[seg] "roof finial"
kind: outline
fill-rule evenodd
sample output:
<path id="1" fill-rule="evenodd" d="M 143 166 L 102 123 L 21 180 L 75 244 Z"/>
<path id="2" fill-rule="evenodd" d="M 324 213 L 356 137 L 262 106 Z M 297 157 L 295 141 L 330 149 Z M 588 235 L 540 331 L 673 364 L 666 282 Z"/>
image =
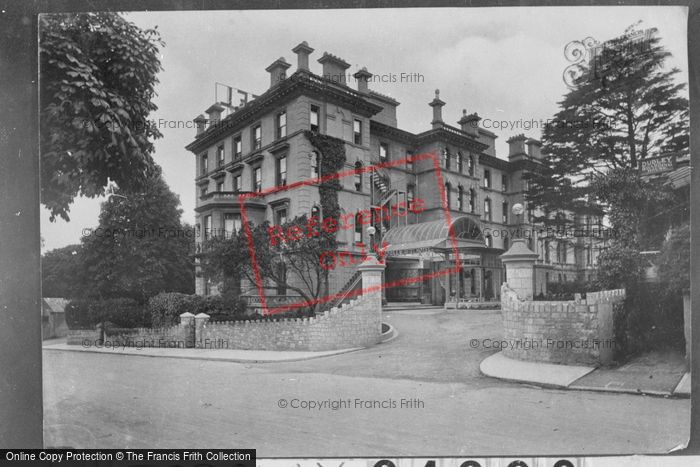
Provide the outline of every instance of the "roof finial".
<path id="1" fill-rule="evenodd" d="M 467 113 L 466 109 L 463 109 L 463 115 L 466 116 L 467 114 Z"/>
<path id="2" fill-rule="evenodd" d="M 435 98 L 438 99 L 439 99 L 439 93 L 440 93 L 439 89 L 436 89 L 435 92 Z"/>

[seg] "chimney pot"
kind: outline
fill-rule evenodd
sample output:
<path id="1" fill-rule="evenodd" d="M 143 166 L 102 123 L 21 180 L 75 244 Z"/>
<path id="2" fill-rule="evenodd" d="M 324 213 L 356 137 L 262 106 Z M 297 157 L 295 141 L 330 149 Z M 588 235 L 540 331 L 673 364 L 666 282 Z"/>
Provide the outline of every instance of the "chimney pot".
<path id="1" fill-rule="evenodd" d="M 196 127 L 196 135 L 199 135 L 206 130 L 206 118 L 201 114 L 194 118 L 193 122 L 195 123 Z"/>
<path id="2" fill-rule="evenodd" d="M 346 70 L 351 66 L 342 59 L 326 52 L 324 52 L 323 56 L 317 61 L 323 65 L 323 77 L 326 79 L 338 84 L 346 85 Z"/>
<path id="3" fill-rule="evenodd" d="M 525 149 L 525 142 L 527 139 L 523 134 L 519 134 L 512 137 L 507 140 L 507 142 L 509 145 L 509 159 L 514 158 L 518 158 L 527 157 L 527 153 Z"/>
<path id="4" fill-rule="evenodd" d="M 369 94 L 368 80 L 374 75 L 368 71 L 366 67 L 363 67 L 362 69 L 356 72 L 353 76 L 357 81 L 357 86 L 358 92 L 365 94 Z"/>
<path id="5" fill-rule="evenodd" d="M 220 121 L 222 112 L 224 111 L 224 107 L 217 103 L 216 103 L 211 106 L 205 111 L 209 117 L 210 126 L 216 124 Z"/>
<path id="6" fill-rule="evenodd" d="M 542 143 L 538 140 L 531 138 L 526 141 L 528 149 L 528 153 L 531 158 L 540 160 L 542 158 L 541 149 Z"/>
<path id="7" fill-rule="evenodd" d="M 433 128 L 437 128 L 441 127 L 444 123 L 442 117 L 442 108 L 445 104 L 439 97 L 439 89 L 435 89 L 435 96 L 433 100 L 429 104 L 433 109 L 433 119 L 431 123 Z"/>
<path id="8" fill-rule="evenodd" d="M 463 109 L 463 117 L 457 122 L 461 127 L 462 131 L 474 137 L 479 137 L 479 122 L 481 119 L 476 112 L 468 115 L 466 109 Z"/>
<path id="9" fill-rule="evenodd" d="M 284 57 L 280 57 L 271 64 L 264 70 L 270 73 L 271 82 L 270 87 L 272 87 L 286 79 L 286 71 L 291 65 L 287 63 Z"/>
<path id="10" fill-rule="evenodd" d="M 315 50 L 310 47 L 306 41 L 303 41 L 291 50 L 293 53 L 297 54 L 297 69 L 309 71 L 309 55 Z"/>

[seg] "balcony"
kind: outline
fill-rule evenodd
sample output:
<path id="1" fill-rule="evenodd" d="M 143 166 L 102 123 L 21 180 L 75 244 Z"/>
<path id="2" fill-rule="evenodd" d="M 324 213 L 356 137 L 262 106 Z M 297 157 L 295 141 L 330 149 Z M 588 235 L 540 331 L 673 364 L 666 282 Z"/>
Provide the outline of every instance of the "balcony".
<path id="1" fill-rule="evenodd" d="M 236 207 L 240 208 L 239 201 L 240 194 L 241 195 L 253 193 L 249 191 L 213 191 L 199 197 L 195 211 L 200 212 L 219 207 Z M 246 206 L 257 207 L 265 207 L 265 204 L 261 197 L 247 200 Z"/>

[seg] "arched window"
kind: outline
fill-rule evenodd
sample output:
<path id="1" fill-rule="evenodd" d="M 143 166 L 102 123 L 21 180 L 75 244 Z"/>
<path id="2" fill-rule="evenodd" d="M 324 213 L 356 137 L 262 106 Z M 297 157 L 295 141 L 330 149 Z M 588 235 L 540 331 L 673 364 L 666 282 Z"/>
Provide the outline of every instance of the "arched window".
<path id="1" fill-rule="evenodd" d="M 446 184 L 445 182 L 445 187 L 446 203 L 447 209 L 451 209 L 451 185 L 448 181 Z"/>
<path id="2" fill-rule="evenodd" d="M 469 211 L 472 213 L 476 212 L 475 211 L 476 203 L 476 194 L 474 189 L 470 187 L 469 192 Z"/>
<path id="3" fill-rule="evenodd" d="M 503 247 L 504 251 L 507 251 L 509 248 L 509 241 L 508 237 L 504 237 L 503 242 Z"/>
<path id="4" fill-rule="evenodd" d="M 476 293 L 476 276 L 475 269 L 471 269 L 470 272 L 470 277 L 471 281 L 470 286 L 470 293 L 473 295 L 477 294 Z"/>
<path id="5" fill-rule="evenodd" d="M 491 208 L 491 202 L 490 198 L 486 198 L 484 201 L 484 218 L 489 221 L 493 220 L 492 219 Z"/>
<path id="6" fill-rule="evenodd" d="M 446 169 L 450 169 L 450 153 L 448 148 L 445 148 L 442 153 L 443 155 L 443 167 Z"/>
<path id="7" fill-rule="evenodd" d="M 545 263 L 549 263 L 550 261 L 550 242 L 549 240 L 545 240 L 544 245 L 544 249 Z"/>
<path id="8" fill-rule="evenodd" d="M 458 188 L 458 210 L 463 212 L 464 208 L 464 190 L 461 184 Z"/>
<path id="9" fill-rule="evenodd" d="M 485 237 L 485 241 L 486 245 L 488 248 L 492 248 L 493 246 L 493 240 L 491 235 L 489 234 L 488 233 Z"/>
<path id="10" fill-rule="evenodd" d="M 468 173 L 471 177 L 472 176 L 474 175 L 474 160 L 473 155 L 469 154 L 468 161 Z"/>
<path id="11" fill-rule="evenodd" d="M 355 190 L 358 191 L 362 191 L 363 179 L 361 170 L 362 168 L 362 164 L 359 160 L 355 164 L 354 182 Z"/>
<path id="12" fill-rule="evenodd" d="M 319 161 L 319 153 L 315 151 L 312 151 L 310 156 L 311 158 L 311 175 L 310 173 L 311 178 L 317 178 L 320 176 Z"/>
<path id="13" fill-rule="evenodd" d="M 363 228 L 362 221 L 362 213 L 358 212 L 355 216 L 354 237 L 354 242 L 357 243 L 361 243 L 362 241 L 362 232 Z"/>
<path id="14" fill-rule="evenodd" d="M 459 150 L 457 154 L 458 160 L 458 171 L 461 173 L 463 173 L 464 165 L 464 160 L 463 153 L 460 151 Z"/>

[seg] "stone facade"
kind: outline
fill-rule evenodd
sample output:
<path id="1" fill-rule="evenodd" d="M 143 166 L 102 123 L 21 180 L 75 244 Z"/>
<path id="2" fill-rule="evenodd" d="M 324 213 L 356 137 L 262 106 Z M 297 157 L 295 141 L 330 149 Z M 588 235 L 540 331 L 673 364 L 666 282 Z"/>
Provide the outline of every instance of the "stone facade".
<path id="1" fill-rule="evenodd" d="M 303 42 L 293 49 L 299 65 L 294 73 L 285 60 L 277 59 L 269 68 L 269 88 L 261 95 L 240 104 L 232 103 L 227 110 L 217 103 L 195 119 L 198 123 L 195 138 L 187 147 L 197 160 L 195 179 L 197 248 L 208 235 L 223 235 L 240 229 L 241 213 L 239 194 L 279 186 L 282 177 L 288 186 L 302 182 L 293 189 L 270 192 L 246 203 L 245 210 L 252 223 L 275 222 L 309 214 L 321 204 L 317 185 L 302 183 L 317 176 L 312 166 L 315 150 L 304 133 L 308 130 L 343 140 L 346 154 L 345 173 L 361 167 L 402 160 L 413 155 L 431 153 L 439 157 L 440 182 L 433 160 L 426 158 L 385 167 L 373 175 L 340 177 L 339 203 L 344 214 L 356 213 L 374 206 L 395 207 L 410 199 L 423 199 L 425 210 L 385 222 L 375 221 L 379 241 L 388 232 L 418 224 L 445 219 L 445 207 L 452 218 L 466 216 L 477 222 L 485 242 L 464 254 L 472 257 L 459 277 L 453 273 L 450 284 L 438 277 L 414 289 L 396 287 L 390 299 L 444 303 L 457 288 L 459 280 L 472 284 L 461 298 L 497 299 L 504 269 L 496 256 L 509 248 L 515 230 L 524 230 L 544 270 L 539 278 L 538 292 L 544 282 L 574 280 L 596 262 L 597 248 L 591 250 L 588 259 L 576 254 L 592 239 L 543 238 L 525 199 L 527 173 L 538 169 L 543 158 L 539 141 L 518 134 L 508 139 L 508 154 L 495 154 L 496 134 L 480 125 L 477 113 L 454 112 L 452 125 L 438 91 L 428 105 L 433 109 L 429 128 L 416 134 L 402 129 L 397 119 L 398 101 L 369 89 L 367 77 L 373 76 L 368 70 L 358 71 L 355 90 L 346 78 L 348 63 L 328 53 L 320 57 L 321 73 L 311 71 L 309 55 L 315 50 Z M 437 255 L 408 246 L 387 260 L 388 276 L 417 276 L 454 266 Z M 330 293 L 337 292 L 354 272 L 355 267 L 330 271 Z M 339 250 L 351 254 L 359 253 L 354 231 L 338 232 Z M 195 293 L 202 295 L 218 294 L 217 285 L 203 276 L 198 268 Z M 520 218 L 512 214 L 513 205 L 520 203 L 526 207 Z M 576 224 L 597 223 L 600 219 L 581 219 Z M 365 230 L 358 235 L 366 245 L 368 239 Z M 448 206 L 441 205 L 444 191 Z"/>
<path id="2" fill-rule="evenodd" d="M 606 365 L 612 363 L 615 348 L 613 323 L 614 305 L 624 300 L 625 296 L 624 289 L 588 293 L 586 299 L 582 299 L 578 296 L 573 301 L 542 301 L 522 300 L 514 290 L 504 283 L 501 289 L 501 304 L 504 332 L 504 341 L 509 344 L 503 348 L 504 355 L 513 359 L 572 365 Z"/>

